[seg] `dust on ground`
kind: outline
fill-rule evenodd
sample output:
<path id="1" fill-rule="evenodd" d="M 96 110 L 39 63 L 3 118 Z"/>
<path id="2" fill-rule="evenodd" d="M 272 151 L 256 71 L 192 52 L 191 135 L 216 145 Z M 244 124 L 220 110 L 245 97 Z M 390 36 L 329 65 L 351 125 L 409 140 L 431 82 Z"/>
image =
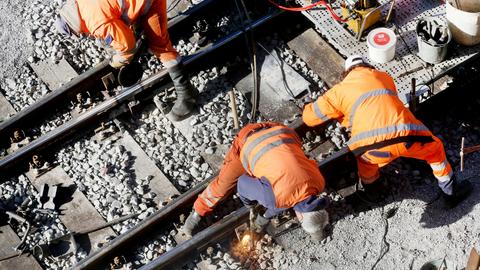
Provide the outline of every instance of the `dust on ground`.
<path id="1" fill-rule="evenodd" d="M 1 46 L 0 55 L 0 80 L 4 80 L 6 78 L 12 78 L 16 77 L 26 61 L 27 57 L 31 55 L 32 45 L 27 42 L 27 35 L 28 33 L 23 20 L 22 11 L 25 7 L 30 5 L 30 1 L 20 0 L 2 0 L 0 3 L 0 42 Z"/>

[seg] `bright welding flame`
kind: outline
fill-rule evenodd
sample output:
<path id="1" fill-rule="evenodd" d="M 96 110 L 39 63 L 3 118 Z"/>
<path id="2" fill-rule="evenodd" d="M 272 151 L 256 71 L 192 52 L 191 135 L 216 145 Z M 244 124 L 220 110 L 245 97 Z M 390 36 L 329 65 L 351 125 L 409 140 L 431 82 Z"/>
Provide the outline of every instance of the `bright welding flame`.
<path id="1" fill-rule="evenodd" d="M 252 238 L 251 238 L 250 234 L 245 234 L 242 238 L 241 242 L 242 246 L 247 247 L 250 245 L 251 241 Z"/>

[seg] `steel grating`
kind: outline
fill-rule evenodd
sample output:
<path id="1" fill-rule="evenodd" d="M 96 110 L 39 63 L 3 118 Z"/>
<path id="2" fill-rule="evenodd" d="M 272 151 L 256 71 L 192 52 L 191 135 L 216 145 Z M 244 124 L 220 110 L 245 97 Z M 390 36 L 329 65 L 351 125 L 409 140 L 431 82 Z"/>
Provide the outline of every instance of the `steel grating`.
<path id="1" fill-rule="evenodd" d="M 461 63 L 476 54 L 480 49 L 480 45 L 469 47 L 458 45 L 452 39 L 446 60 L 436 65 L 428 65 L 417 56 L 418 48 L 415 30 L 418 19 L 425 17 L 434 17 L 446 24 L 446 15 L 445 17 L 446 5 L 437 0 L 397 0 L 395 6 L 395 15 L 392 16 L 390 28 L 396 27 L 397 39 L 395 59 L 385 64 L 378 64 L 371 62 L 378 68 L 384 70 L 394 77 L 397 87 L 402 98 L 410 91 L 412 78 L 416 78 L 418 82 L 426 82 L 432 80 L 444 71 L 452 67 Z M 353 33 L 348 30 L 340 23 L 334 20 L 324 8 L 317 8 L 308 11 L 304 11 L 303 14 L 316 25 L 317 31 L 341 54 L 345 57 L 352 54 L 361 54 L 368 57 L 368 50 L 366 42 L 366 37 L 369 31 L 364 32 L 363 37 L 361 41 L 357 41 Z M 334 11 L 341 15 L 337 0 L 333 7 Z M 387 13 L 390 4 L 387 4 L 383 9 L 382 14 Z M 297 0 L 301 5 L 306 5 L 306 0 Z M 387 0 L 379 0 L 381 4 L 388 2 Z"/>

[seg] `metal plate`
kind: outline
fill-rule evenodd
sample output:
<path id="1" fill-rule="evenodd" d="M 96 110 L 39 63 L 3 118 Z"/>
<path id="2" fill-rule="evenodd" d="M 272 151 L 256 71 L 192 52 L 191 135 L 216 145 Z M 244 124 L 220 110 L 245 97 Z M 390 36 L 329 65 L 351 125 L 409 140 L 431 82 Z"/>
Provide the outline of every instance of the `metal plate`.
<path id="1" fill-rule="evenodd" d="M 418 82 L 426 82 L 436 77 L 443 71 L 461 63 L 480 51 L 480 45 L 469 47 L 459 45 L 452 40 L 449 49 L 446 60 L 436 65 L 427 65 L 417 56 L 418 50 L 416 35 L 415 30 L 418 19 L 425 17 L 434 17 L 446 24 L 446 5 L 442 1 L 426 0 L 397 0 L 395 7 L 396 15 L 390 20 L 394 23 L 397 30 L 397 39 L 395 59 L 385 64 L 376 64 L 372 62 L 376 67 L 387 72 L 394 77 L 399 93 L 404 94 L 410 91 L 411 83 L 411 78 L 416 78 Z M 361 41 L 357 41 L 354 35 L 340 23 L 334 20 L 324 8 L 319 8 L 306 11 L 302 13 L 317 26 L 317 31 L 335 48 L 345 57 L 354 54 L 362 54 L 368 57 L 368 50 L 366 42 L 366 37 L 369 31 L 364 32 L 363 37 Z M 341 14 L 338 1 L 334 3 L 333 9 L 337 14 Z M 388 3 L 382 12 L 384 16 L 386 14 L 390 5 Z M 306 5 L 305 0 L 297 0 L 301 5 Z M 382 5 L 387 0 L 379 0 Z"/>

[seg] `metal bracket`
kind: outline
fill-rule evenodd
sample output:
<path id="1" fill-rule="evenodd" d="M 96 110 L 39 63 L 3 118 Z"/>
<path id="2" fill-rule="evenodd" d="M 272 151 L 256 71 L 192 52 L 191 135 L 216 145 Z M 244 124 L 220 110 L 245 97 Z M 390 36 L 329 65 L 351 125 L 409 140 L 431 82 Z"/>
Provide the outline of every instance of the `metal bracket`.
<path id="1" fill-rule="evenodd" d="M 35 179 L 36 178 L 44 174 L 54 167 L 50 165 L 50 163 L 43 161 L 39 155 L 34 155 L 32 156 L 32 160 L 33 161 L 29 162 L 29 168 L 32 172 Z"/>
<path id="2" fill-rule="evenodd" d="M 116 79 L 113 73 L 111 72 L 101 78 L 102 82 L 104 86 L 105 90 L 109 91 L 113 89 L 115 84 L 116 84 Z"/>

